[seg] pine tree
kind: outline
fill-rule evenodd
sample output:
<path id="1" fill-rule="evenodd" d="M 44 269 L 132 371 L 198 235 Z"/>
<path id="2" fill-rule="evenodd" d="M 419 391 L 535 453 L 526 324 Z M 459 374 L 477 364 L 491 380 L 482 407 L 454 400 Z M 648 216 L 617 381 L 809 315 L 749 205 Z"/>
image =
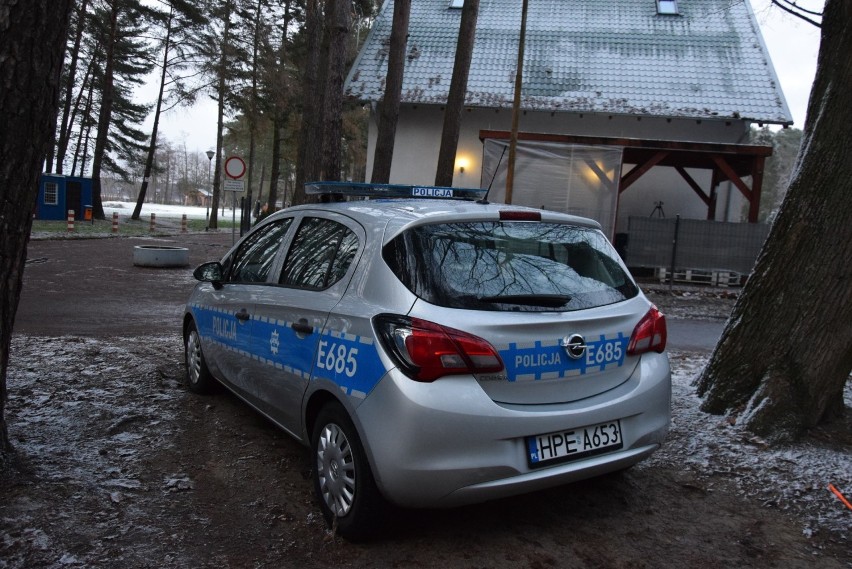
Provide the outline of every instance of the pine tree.
<path id="1" fill-rule="evenodd" d="M 147 30 L 146 11 L 137 0 L 109 0 L 94 12 L 95 34 L 104 50 L 104 66 L 95 76 L 100 98 L 97 126 L 97 132 L 92 160 L 93 198 L 93 214 L 96 219 L 105 219 L 101 195 L 101 174 L 108 169 L 126 178 L 130 176 L 122 164 L 135 159 L 143 148 L 146 137 L 136 125 L 143 123 L 148 111 L 147 106 L 134 103 L 132 99 L 134 86 L 141 84 L 151 69 L 151 49 L 145 37 Z"/>
<path id="2" fill-rule="evenodd" d="M 188 72 L 191 59 L 198 53 L 199 47 L 195 40 L 200 30 L 207 22 L 205 15 L 194 3 L 183 0 L 170 0 L 165 10 L 151 9 L 151 18 L 163 31 L 162 44 L 162 57 L 160 65 L 160 81 L 153 122 L 141 186 L 137 198 L 137 202 L 131 218 L 138 220 L 147 194 L 149 180 L 152 174 L 157 143 L 159 123 L 164 103 L 175 105 L 194 102 L 196 91 L 186 89 L 184 79 L 180 74 Z"/>

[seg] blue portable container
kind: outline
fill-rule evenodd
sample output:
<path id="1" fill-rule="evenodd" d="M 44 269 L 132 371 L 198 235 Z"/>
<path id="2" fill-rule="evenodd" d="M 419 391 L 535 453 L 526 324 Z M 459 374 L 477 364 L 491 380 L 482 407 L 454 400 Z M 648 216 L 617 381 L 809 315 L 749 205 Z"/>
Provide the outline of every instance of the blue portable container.
<path id="1" fill-rule="evenodd" d="M 69 210 L 73 210 L 75 219 L 89 221 L 92 216 L 93 190 L 91 178 L 79 177 L 45 173 L 40 176 L 38 196 L 34 218 L 42 220 L 66 220 Z"/>

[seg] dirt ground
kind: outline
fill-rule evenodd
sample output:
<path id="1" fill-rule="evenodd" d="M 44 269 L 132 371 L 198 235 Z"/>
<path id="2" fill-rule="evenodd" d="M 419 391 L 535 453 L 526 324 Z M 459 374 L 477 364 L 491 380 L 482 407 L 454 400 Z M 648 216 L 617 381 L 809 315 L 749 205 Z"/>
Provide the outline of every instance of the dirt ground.
<path id="1" fill-rule="evenodd" d="M 762 459 L 721 465 L 712 459 L 696 462 L 693 435 L 706 424 L 683 425 L 690 414 L 676 419 L 671 441 L 650 460 L 625 472 L 520 497 L 452 510 L 396 512 L 392 526 L 377 541 L 353 545 L 327 531 L 312 493 L 307 451 L 224 391 L 203 398 L 185 391 L 179 326 L 183 303 L 194 284 L 190 269 L 147 269 L 132 266 L 132 247 L 153 243 L 144 239 L 87 239 L 31 241 L 11 356 L 7 418 L 17 457 L 0 475 L 0 568 L 67 567 L 283 567 L 600 568 L 715 567 L 852 568 L 851 515 L 821 527 L 819 515 L 741 484 L 740 478 L 777 480 L 759 469 Z M 154 242 L 189 247 L 191 265 L 220 257 L 231 244 L 231 233 L 201 233 L 162 238 Z M 663 309 L 688 315 L 690 303 L 718 305 L 719 319 L 734 301 L 726 294 L 668 296 L 661 291 L 653 298 Z M 847 424 L 840 427 L 846 438 L 828 434 L 835 469 L 851 466 L 852 446 Z M 840 505 L 821 488 L 801 488 L 796 497 L 820 496 L 814 507 L 826 509 Z M 673 367 L 698 365 L 707 354 L 672 354 Z M 806 444 L 817 447 L 826 443 L 816 436 Z"/>

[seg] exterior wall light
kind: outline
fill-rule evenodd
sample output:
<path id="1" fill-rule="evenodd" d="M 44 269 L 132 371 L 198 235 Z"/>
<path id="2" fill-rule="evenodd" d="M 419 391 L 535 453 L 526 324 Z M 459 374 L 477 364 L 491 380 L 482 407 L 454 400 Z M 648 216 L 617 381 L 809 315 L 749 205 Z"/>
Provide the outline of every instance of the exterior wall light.
<path id="1" fill-rule="evenodd" d="M 456 166 L 457 166 L 460 173 L 464 173 L 466 168 L 469 167 L 469 161 L 467 158 L 463 157 L 458 157 L 456 161 Z"/>

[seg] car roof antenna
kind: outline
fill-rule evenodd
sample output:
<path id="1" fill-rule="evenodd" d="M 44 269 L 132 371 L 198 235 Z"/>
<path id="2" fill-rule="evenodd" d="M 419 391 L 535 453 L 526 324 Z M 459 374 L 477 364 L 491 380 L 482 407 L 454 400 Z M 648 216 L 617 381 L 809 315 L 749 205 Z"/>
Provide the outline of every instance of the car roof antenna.
<path id="1" fill-rule="evenodd" d="M 507 147 L 508 146 L 504 146 L 499 160 L 498 161 L 484 197 L 477 201 L 477 203 L 484 204 L 488 204 L 488 196 L 490 192 L 492 186 L 495 179 L 501 163 L 506 151 Z"/>

